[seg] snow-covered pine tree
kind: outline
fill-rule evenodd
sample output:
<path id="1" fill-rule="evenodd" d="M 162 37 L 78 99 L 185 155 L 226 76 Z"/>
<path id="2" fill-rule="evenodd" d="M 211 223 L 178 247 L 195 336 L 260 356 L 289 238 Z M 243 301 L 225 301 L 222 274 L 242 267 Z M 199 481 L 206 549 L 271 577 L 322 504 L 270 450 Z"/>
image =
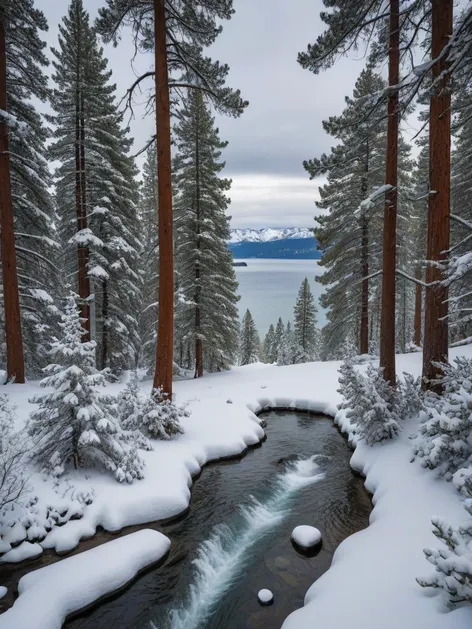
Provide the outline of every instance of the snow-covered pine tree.
<path id="1" fill-rule="evenodd" d="M 279 366 L 295 364 L 298 347 L 295 334 L 290 321 L 288 321 L 285 329 L 279 349 L 277 359 L 277 363 Z"/>
<path id="2" fill-rule="evenodd" d="M 116 45 L 122 25 L 132 25 L 136 50 L 154 50 L 155 58 L 154 71 L 145 73 L 136 79 L 130 89 L 128 103 L 132 102 L 134 90 L 147 78 L 154 76 L 155 86 L 149 100 L 155 102 L 158 153 L 159 241 L 160 252 L 159 265 L 158 333 L 157 337 L 156 366 L 153 387 L 166 399 L 171 399 L 172 395 L 174 311 L 174 285 L 172 218 L 171 143 L 171 102 L 169 89 L 176 88 L 183 90 L 187 88 L 203 90 L 211 100 L 219 112 L 235 116 L 240 115 L 248 103 L 241 99 L 239 92 L 224 86 L 229 67 L 203 55 L 203 48 L 211 45 L 222 31 L 221 20 L 230 19 L 233 13 L 232 0 L 222 2 L 185 0 L 107 0 L 107 7 L 100 10 L 99 28 L 107 41 L 113 40 Z"/>
<path id="3" fill-rule="evenodd" d="M 449 262 L 446 275 L 446 282 L 450 291 L 449 301 L 451 338 L 453 342 L 466 342 L 472 340 L 472 295 L 470 289 L 472 274 L 472 210 L 470 206 L 470 175 L 469 170 L 472 166 L 472 157 L 470 153 L 470 144 L 472 140 L 472 97 L 470 91 L 470 79 L 462 81 L 455 99 L 455 105 L 459 112 L 454 123 L 455 145 L 452 155 L 451 190 L 451 249 Z"/>
<path id="4" fill-rule="evenodd" d="M 442 397 L 432 393 L 425 396 L 425 409 L 422 415 L 422 422 L 420 426 L 420 433 L 416 440 L 414 447 L 415 455 L 419 457 L 423 467 L 436 470 L 439 475 L 445 476 L 449 480 L 453 479 L 459 490 L 472 495 L 472 360 L 464 357 L 456 357 L 454 365 L 441 365 L 443 376 L 440 381 L 443 392 Z"/>
<path id="5" fill-rule="evenodd" d="M 44 50 L 45 44 L 40 37 L 40 32 L 48 30 L 44 13 L 35 8 L 32 0 L 3 0 L 2 7 L 5 24 L 6 72 L 6 87 L 7 91 L 11 188 L 15 233 L 15 241 L 19 286 L 24 353 L 27 373 L 37 375 L 46 363 L 46 344 L 57 315 L 53 300 L 57 292 L 58 269 L 54 264 L 58 253 L 53 221 L 54 209 L 49 189 L 51 180 L 45 156 L 45 144 L 48 134 L 41 117 L 34 106 L 34 100 L 45 101 L 48 97 L 47 81 L 44 69 L 48 63 Z"/>
<path id="6" fill-rule="evenodd" d="M 281 317 L 279 317 L 276 324 L 275 329 L 274 341 L 273 346 L 274 358 L 274 362 L 278 360 L 279 351 L 280 351 L 282 343 L 285 333 L 285 326 Z"/>
<path id="7" fill-rule="evenodd" d="M 28 459 L 28 452 L 30 445 L 23 431 L 15 431 L 15 408 L 7 395 L 0 395 L 0 509 L 18 502 L 21 498 L 27 486 L 27 478 L 25 470 Z"/>
<path id="8" fill-rule="evenodd" d="M 146 396 L 140 391 L 137 373 L 133 372 L 130 379 L 125 388 L 118 396 L 118 412 L 122 427 L 129 432 L 130 438 L 139 448 L 149 450 L 153 448 L 147 437 L 165 439 L 169 439 L 172 435 L 184 432 L 179 424 L 181 417 L 186 417 L 190 414 L 184 409 L 178 407 L 170 402 L 158 403 L 154 396 Z"/>
<path id="9" fill-rule="evenodd" d="M 190 345 L 194 359 L 194 377 L 202 377 L 204 369 L 211 372 L 228 369 L 234 361 L 238 345 L 239 329 L 237 283 L 230 253 L 226 244 L 230 234 L 229 225 L 230 218 L 226 213 L 229 202 L 226 192 L 230 189 L 231 181 L 219 176 L 225 164 L 221 159 L 221 154 L 227 143 L 220 140 L 214 121 L 200 91 L 191 91 L 184 101 L 178 123 L 174 129 L 177 151 L 173 165 L 174 179 L 174 212 L 175 252 L 178 290 L 178 299 L 176 307 L 175 336 L 177 355 L 180 347 Z"/>
<path id="10" fill-rule="evenodd" d="M 132 144 L 122 126 L 122 114 L 118 113 L 115 97 L 115 85 L 110 83 L 111 74 L 81 0 L 72 0 L 68 13 L 59 27 L 59 48 L 53 49 L 55 86 L 51 100 L 55 115 L 49 117 L 55 126 L 53 143 L 50 148 L 51 157 L 60 162 L 56 175 L 56 192 L 62 235 L 65 244 L 67 269 L 77 274 L 85 329 L 94 334 L 98 344 L 97 365 L 101 368 L 108 366 L 118 371 L 135 365 L 138 346 L 137 316 L 139 311 L 141 281 L 138 272 L 140 248 L 137 209 L 138 192 L 134 162 L 127 154 Z M 91 285 L 93 283 L 94 321 L 90 322 Z"/>
<path id="11" fill-rule="evenodd" d="M 419 154 L 413 174 L 413 217 L 410 228 L 410 236 L 414 246 L 414 250 L 412 259 L 414 266 L 414 278 L 420 282 L 424 282 L 425 271 L 424 273 L 426 254 L 427 212 L 428 207 L 429 185 L 429 150 L 427 145 L 423 145 Z M 415 288 L 415 305 L 413 326 L 414 330 L 412 341 L 414 347 L 421 347 L 422 343 L 423 319 L 423 288 L 420 283 L 416 283 Z"/>
<path id="12" fill-rule="evenodd" d="M 329 213 L 316 217 L 315 235 L 323 252 L 319 265 L 325 270 L 316 280 L 328 287 L 321 298 L 322 306 L 328 310 L 328 321 L 323 332 L 323 345 L 328 347 L 331 354 L 336 353 L 348 338 L 356 339 L 359 353 L 368 353 L 369 329 L 372 333 L 371 309 L 370 300 L 380 281 L 383 207 L 379 202 L 361 205 L 374 191 L 384 184 L 386 135 L 385 120 L 378 117 L 363 118 L 360 113 L 364 100 L 386 87 L 383 80 L 369 65 L 361 74 L 355 85 L 353 97 L 346 97 L 346 107 L 341 116 L 332 117 L 323 123 L 325 130 L 340 142 L 329 154 L 303 163 L 311 178 L 327 173 L 328 184 L 320 187 L 320 200 L 317 205 Z M 358 124 L 352 124 L 352 120 L 359 120 Z M 379 330 L 374 330 L 377 339 Z"/>
<path id="13" fill-rule="evenodd" d="M 398 197 L 396 251 L 396 262 L 397 276 L 396 283 L 395 332 L 396 350 L 402 353 L 406 353 L 414 334 L 415 302 L 415 284 L 413 279 L 417 270 L 416 258 L 421 252 L 418 248 L 420 239 L 416 229 L 419 218 L 415 200 L 415 181 L 412 175 L 415 165 L 410 156 L 411 149 L 400 134 L 399 141 L 398 172 Z"/>
<path id="14" fill-rule="evenodd" d="M 318 358 L 319 348 L 319 332 L 317 328 L 317 310 L 313 294 L 312 294 L 308 278 L 305 278 L 300 287 L 294 310 L 294 326 L 295 348 L 294 362 L 299 363 L 312 361 Z"/>
<path id="15" fill-rule="evenodd" d="M 434 574 L 427 577 L 417 578 L 417 582 L 423 587 L 429 587 L 442 590 L 449 606 L 454 607 L 458 604 L 466 602 L 472 603 L 472 561 L 470 551 L 472 540 L 472 520 L 470 519 L 457 527 L 450 524 L 442 518 L 435 516 L 432 520 L 434 535 L 444 544 L 445 548 L 425 548 L 424 552 L 427 559 L 436 569 Z M 472 500 L 468 499 L 464 505 L 468 514 L 472 517 Z"/>
<path id="16" fill-rule="evenodd" d="M 317 206 L 330 212 L 316 217 L 315 233 L 323 253 L 319 264 L 327 269 L 316 279 L 327 288 L 320 301 L 328 311 L 328 322 L 323 331 L 323 355 L 337 355 L 346 339 L 356 339 L 359 353 L 369 353 L 369 344 L 379 345 L 380 329 L 380 306 L 384 209 L 382 204 L 384 195 L 375 192 L 383 189 L 385 173 L 386 129 L 385 117 L 379 110 L 370 116 L 365 115 L 366 100 L 385 89 L 385 83 L 369 64 L 357 80 L 352 98 L 346 97 L 346 107 L 341 116 L 333 117 L 324 122 L 324 129 L 340 142 L 329 154 L 303 163 L 311 178 L 327 173 L 328 184 L 320 187 L 320 200 Z M 412 275 L 408 234 L 411 212 L 411 164 L 409 147 L 400 136 L 398 147 L 398 208 L 399 220 L 397 229 L 399 257 L 398 266 Z M 413 285 L 409 286 L 406 280 L 399 297 L 404 299 L 399 317 L 405 331 L 411 327 Z"/>
<path id="17" fill-rule="evenodd" d="M 152 370 L 155 362 L 157 330 L 158 259 L 159 254 L 157 224 L 157 158 L 156 143 L 152 142 L 146 152 L 146 159 L 143 166 L 143 175 L 140 193 L 140 213 L 141 239 L 142 247 L 140 269 L 142 276 L 142 309 L 139 319 L 139 333 L 140 341 L 139 364 L 147 370 Z"/>
<path id="18" fill-rule="evenodd" d="M 239 365 L 247 365 L 256 362 L 258 362 L 260 354 L 260 339 L 252 316 L 249 310 L 248 309 L 242 319 L 240 335 L 239 356 Z"/>
<path id="19" fill-rule="evenodd" d="M 346 415 L 350 422 L 355 428 L 356 434 L 370 446 L 386 440 L 391 439 L 397 435 L 400 429 L 397 412 L 399 407 L 396 392 L 384 378 L 381 370 L 369 363 L 365 376 L 353 368 L 352 361 L 348 361 L 347 365 L 341 370 L 340 391 L 344 398 L 342 408 L 347 409 Z"/>
<path id="20" fill-rule="evenodd" d="M 273 324 L 271 324 L 267 333 L 264 338 L 262 351 L 264 362 L 271 364 L 277 361 L 277 357 L 275 353 L 275 329 Z"/>
<path id="21" fill-rule="evenodd" d="M 42 469 L 57 476 L 61 475 L 68 466 L 81 467 L 99 467 L 112 471 L 117 480 L 129 482 L 143 478 L 144 464 L 128 434 L 122 430 L 114 408 L 113 399 L 99 390 L 106 384 L 105 373 L 95 368 L 96 343 L 92 341 L 84 342 L 82 337 L 86 334 L 81 321 L 76 301 L 79 297 L 71 292 L 66 299 L 64 311 L 59 325 L 62 333 L 60 339 L 51 343 L 50 356 L 56 361 L 45 368 L 46 377 L 40 382 L 42 387 L 52 387 L 52 391 L 32 398 L 30 402 L 39 404 L 39 408 L 31 413 L 30 433 L 35 441 L 35 456 Z"/>

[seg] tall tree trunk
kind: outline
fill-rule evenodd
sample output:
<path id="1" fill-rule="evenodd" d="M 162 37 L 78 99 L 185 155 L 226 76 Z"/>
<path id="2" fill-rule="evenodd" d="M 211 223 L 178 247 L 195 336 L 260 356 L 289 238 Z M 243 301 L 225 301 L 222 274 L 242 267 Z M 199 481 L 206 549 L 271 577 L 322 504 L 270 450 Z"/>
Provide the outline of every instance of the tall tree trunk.
<path id="1" fill-rule="evenodd" d="M 200 112 L 200 99 L 197 95 L 197 105 L 195 125 L 195 197 L 196 225 L 196 243 L 197 257 L 195 271 L 195 293 L 194 297 L 195 303 L 195 331 L 196 335 L 195 348 L 195 373 L 194 377 L 198 378 L 203 376 L 203 351 L 201 333 L 201 319 L 200 296 L 201 291 L 200 280 L 200 250 L 201 246 L 200 231 L 200 189 L 199 136 Z"/>
<path id="2" fill-rule="evenodd" d="M 76 187 L 75 191 L 76 201 L 76 215 L 77 233 L 87 228 L 86 191 L 86 182 L 85 135 L 84 100 L 81 71 L 80 70 L 81 56 L 80 35 L 78 41 L 78 49 L 76 53 L 76 95 L 75 99 L 76 117 L 76 142 L 75 151 Z M 82 337 L 83 342 L 90 341 L 90 287 L 88 275 L 88 246 L 77 244 L 77 268 L 80 315 L 85 333 Z"/>
<path id="3" fill-rule="evenodd" d="M 415 291 L 415 302 L 414 325 L 414 332 L 413 343 L 418 347 L 422 346 L 421 345 L 422 313 L 422 301 L 423 297 L 422 292 L 422 286 L 416 282 Z M 422 276 L 421 269 L 417 267 L 416 271 L 415 276 L 417 280 L 421 280 Z"/>
<path id="4" fill-rule="evenodd" d="M 158 172 L 158 212 L 159 264 L 158 329 L 156 355 L 156 368 L 152 387 L 157 391 L 162 399 L 172 399 L 172 393 L 174 300 L 173 279 L 172 185 L 171 178 L 170 100 L 169 95 L 166 36 L 165 0 L 154 0 L 155 69 L 157 150 Z"/>
<path id="5" fill-rule="evenodd" d="M 105 280 L 102 284 L 102 312 L 101 316 L 102 322 L 101 355 L 101 362 L 100 369 L 105 369 L 107 365 L 108 355 L 108 342 L 109 338 L 108 323 L 109 305 L 108 282 Z"/>
<path id="6" fill-rule="evenodd" d="M 14 223 L 11 191 L 8 125 L 1 122 L 0 127 L 0 223 L 1 233 L 0 238 L 2 265 L 5 332 L 7 351 L 7 382 L 13 380 L 17 383 L 24 383 L 25 377 L 18 281 L 15 244 Z M 5 21 L 3 9 L 0 9 L 0 109 L 7 112 L 6 60 Z"/>
<path id="7" fill-rule="evenodd" d="M 441 269 L 436 266 L 436 262 L 445 262 L 450 245 L 450 204 L 451 130 L 451 98 L 449 88 L 449 77 L 442 78 L 430 101 L 430 133 L 429 137 L 430 157 L 430 189 L 428 201 L 427 266 L 426 274 L 425 311 L 423 364 L 423 388 L 431 388 L 435 379 L 439 376 L 441 371 L 434 363 L 448 362 L 448 303 L 448 288 L 438 283 L 444 278 Z M 449 41 L 453 27 L 453 0 L 432 0 L 432 59 L 438 58 Z M 447 55 L 434 64 L 432 71 L 433 79 L 438 79 L 448 68 Z"/>
<path id="8" fill-rule="evenodd" d="M 394 387 L 396 382 L 395 361 L 395 292 L 396 270 L 396 233 L 397 211 L 397 181 L 398 159 L 398 91 L 392 86 L 398 86 L 399 79 L 399 0 L 390 0 L 389 53 L 389 85 L 392 90 L 389 94 L 388 105 L 387 148 L 385 183 L 392 188 L 386 193 L 384 215 L 383 259 L 380 349 L 380 366 L 383 370 L 384 379 Z"/>

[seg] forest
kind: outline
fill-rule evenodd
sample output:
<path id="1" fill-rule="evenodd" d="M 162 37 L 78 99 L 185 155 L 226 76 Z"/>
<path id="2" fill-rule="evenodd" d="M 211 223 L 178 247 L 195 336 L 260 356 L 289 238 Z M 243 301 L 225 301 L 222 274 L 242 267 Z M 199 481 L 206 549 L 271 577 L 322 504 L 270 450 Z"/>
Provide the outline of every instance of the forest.
<path id="1" fill-rule="evenodd" d="M 405 554 L 408 575 L 419 594 L 399 596 L 406 609 L 430 605 L 425 616 L 413 611 L 403 627 L 442 627 L 463 629 L 471 619 L 472 585 L 472 208 L 469 195 L 472 154 L 472 2 L 448 0 L 328 0 L 319 1 L 321 34 L 301 44 L 294 66 L 316 77 L 355 52 L 360 68 L 352 93 L 346 94 L 342 111 L 321 123 L 332 150 L 307 156 L 300 169 L 319 192 L 312 229 L 320 258 L 312 272 L 323 291 L 318 306 L 307 276 L 299 286 L 290 321 L 277 314 L 262 339 L 249 308 L 240 321 L 238 283 L 229 246 L 232 179 L 225 176 L 227 142 L 216 124 L 219 116 L 239 118 L 250 105 L 238 88 L 229 86 L 230 66 L 207 54 L 238 7 L 234 0 L 101 0 L 97 18 L 92 20 L 82 0 L 71 0 L 64 10 L 56 45 L 48 49 L 44 39 L 48 25 L 39 0 L 0 0 L 0 139 L 1 361 L 3 390 L 0 394 L 0 566 L 41 556 L 46 548 L 67 553 L 99 530 L 116 531 L 177 516 L 188 509 L 193 479 L 210 460 L 241 455 L 265 438 L 263 412 L 290 409 L 329 416 L 355 449 L 350 467 L 363 474 L 373 498 L 370 531 L 382 516 L 375 490 L 392 496 L 401 484 L 412 484 L 405 505 L 389 498 L 385 534 L 395 537 L 395 510 L 418 527 L 418 539 L 402 551 L 423 553 L 436 572 L 421 578 Z M 122 581 L 72 605 L 57 583 L 74 572 L 68 558 L 51 565 L 51 617 L 44 629 L 123 585 L 147 565 L 145 549 L 158 561 L 173 551 L 166 532 L 145 530 L 123 552 L 115 567 Z M 105 50 L 120 49 L 125 35 L 148 64 L 122 95 L 117 89 Z M 34 571 L 20 576 L 18 601 L 0 617 L 0 628 L 37 627 L 24 590 L 41 599 Z M 155 130 L 143 147 L 135 144 L 130 125 L 137 102 L 142 100 Z M 168 627 L 209 628 L 213 601 L 197 622 L 184 605 Z M 305 607 L 289 616 L 284 627 L 308 627 L 317 610 L 308 594 Z M 195 566 L 221 542 L 210 536 L 196 553 Z M 313 452 L 308 475 L 321 483 L 325 473 Z M 440 591 L 444 606 L 437 612 L 422 591 Z M 85 572 L 94 564 L 93 549 L 81 552 Z M 349 626 L 335 614 L 319 626 Z M 303 485 L 304 464 L 287 471 Z M 371 627 L 397 627 L 385 624 L 380 613 L 372 616 Z M 390 472 L 404 457 L 405 479 Z M 386 544 L 374 537 L 369 560 Z M 429 509 L 448 505 L 444 520 Z M 70 584 L 81 592 L 87 590 L 85 579 Z M 320 305 L 326 315 L 326 325 L 318 325 Z M 460 512 L 467 523 L 448 524 Z M 221 565 L 214 577 L 226 583 Z M 259 501 L 244 512 L 258 514 Z M 221 563 L 240 560 L 236 551 Z M 133 574 L 124 578 L 135 559 Z"/>

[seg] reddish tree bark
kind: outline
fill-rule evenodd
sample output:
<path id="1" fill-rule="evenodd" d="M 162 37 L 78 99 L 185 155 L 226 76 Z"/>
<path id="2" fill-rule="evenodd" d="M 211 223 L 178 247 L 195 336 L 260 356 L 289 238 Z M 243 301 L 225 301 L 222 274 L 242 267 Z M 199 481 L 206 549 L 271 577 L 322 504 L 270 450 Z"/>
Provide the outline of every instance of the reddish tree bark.
<path id="1" fill-rule="evenodd" d="M 422 313 L 422 300 L 423 302 L 422 286 L 417 283 L 415 289 L 415 301 L 414 324 L 414 335 L 413 342 L 417 347 L 421 346 Z M 417 269 L 415 276 L 417 280 L 421 280 L 422 275 L 420 269 Z"/>
<path id="2" fill-rule="evenodd" d="M 7 381 L 13 380 L 17 383 L 24 383 L 25 377 L 21 322 L 15 245 L 14 222 L 11 191 L 8 125 L 1 122 L 0 127 L 0 222 L 1 234 L 0 238 L 1 248 L 5 329 L 7 352 Z M 0 109 L 7 111 L 6 60 L 6 50 L 4 12 L 0 8 Z"/>
<path id="3" fill-rule="evenodd" d="M 174 300 L 173 279 L 173 247 L 171 161 L 170 105 L 168 77 L 166 34 L 165 0 L 154 0 L 155 69 L 157 146 L 158 174 L 159 261 L 158 329 L 156 355 L 156 367 L 153 385 L 163 399 L 172 399 L 172 394 Z"/>
<path id="4" fill-rule="evenodd" d="M 383 377 L 394 386 L 396 381 L 395 362 L 395 296 L 396 274 L 396 233 L 397 211 L 397 181 L 398 159 L 398 91 L 391 87 L 399 84 L 399 0 L 390 0 L 389 50 L 389 85 L 391 89 L 388 100 L 387 150 L 385 183 L 392 188 L 386 193 L 384 215 L 383 260 L 382 291 L 380 344 L 380 366 L 383 370 Z"/>
<path id="5" fill-rule="evenodd" d="M 434 385 L 433 381 L 440 375 L 440 369 L 433 363 L 448 362 L 448 302 L 448 288 L 438 283 L 443 279 L 443 272 L 433 263 L 445 261 L 450 245 L 450 209 L 451 123 L 449 79 L 445 74 L 430 99 L 430 129 L 429 136 L 430 158 L 430 190 L 428 208 L 427 260 L 434 264 L 429 264 L 426 271 L 425 314 L 423 363 L 423 388 L 430 388 Z M 432 59 L 438 58 L 449 41 L 453 27 L 453 0 L 432 0 Z M 437 79 L 447 71 L 448 62 L 447 55 L 434 64 L 432 71 L 433 79 Z"/>

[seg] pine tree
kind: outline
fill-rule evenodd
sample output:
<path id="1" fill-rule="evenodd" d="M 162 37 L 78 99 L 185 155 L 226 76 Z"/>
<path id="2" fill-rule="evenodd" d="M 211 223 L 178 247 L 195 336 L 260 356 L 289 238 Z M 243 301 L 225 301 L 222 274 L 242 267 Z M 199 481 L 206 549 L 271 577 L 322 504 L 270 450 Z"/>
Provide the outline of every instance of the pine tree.
<path id="1" fill-rule="evenodd" d="M 339 380 L 341 386 L 339 390 L 344 400 L 340 407 L 347 409 L 346 416 L 354 427 L 357 435 L 369 445 L 373 445 L 396 436 L 400 429 L 398 422 L 398 403 L 397 394 L 389 382 L 385 381 L 381 370 L 369 363 L 365 376 L 354 368 L 352 360 L 347 360 L 340 370 L 341 376 Z"/>
<path id="2" fill-rule="evenodd" d="M 147 437 L 163 439 L 167 439 L 176 434 L 183 433 L 180 423 L 180 419 L 189 415 L 186 409 L 178 407 L 169 401 L 160 404 L 154 395 L 146 396 L 140 392 L 136 371 L 132 373 L 132 377 L 125 388 L 118 397 L 119 417 L 123 428 L 130 433 L 132 439 L 138 447 L 148 450 L 152 449 L 152 445 Z"/>
<path id="3" fill-rule="evenodd" d="M 307 278 L 305 278 L 300 287 L 296 303 L 294 309 L 294 334 L 296 347 L 294 361 L 298 363 L 313 361 L 318 357 L 318 341 L 317 318 L 316 320 L 317 311 L 313 295 Z"/>
<path id="4" fill-rule="evenodd" d="M 417 41 L 419 29 L 414 19 L 424 11 L 423 3 L 408 3 L 400 9 L 400 0 L 389 0 L 388 9 L 382 0 L 363 0 L 354 3 L 343 0 L 324 0 L 324 4 L 331 9 L 321 13 L 321 18 L 327 25 L 326 31 L 319 36 L 315 44 L 309 45 L 306 52 L 299 54 L 298 61 L 302 66 L 316 73 L 332 65 L 339 54 L 345 54 L 353 47 L 357 47 L 360 43 L 374 40 L 373 57 L 377 64 L 388 59 L 388 81 L 389 89 L 383 92 L 382 98 L 377 97 L 376 103 L 369 102 L 368 106 L 372 113 L 387 99 L 387 143 L 384 186 L 385 198 L 383 229 L 381 326 L 380 362 L 386 381 L 395 382 L 395 315 L 396 245 L 398 172 L 397 168 L 400 108 L 399 90 L 400 80 L 400 47 L 404 61 L 408 59 L 407 51 L 411 49 Z M 366 335 L 364 325 L 362 338 L 364 352 Z"/>
<path id="5" fill-rule="evenodd" d="M 54 132 L 55 140 L 50 150 L 52 158 L 62 162 L 57 171 L 57 195 L 62 235 L 66 248 L 67 266 L 73 271 L 77 270 L 78 286 L 87 339 L 91 330 L 98 343 L 97 363 L 100 368 L 110 366 L 115 372 L 135 365 L 138 346 L 137 314 L 140 297 L 140 277 L 138 273 L 140 250 L 137 210 L 138 192 L 134 162 L 127 154 L 132 144 L 121 125 L 123 114 L 118 113 L 107 64 L 81 0 L 72 0 L 68 14 L 60 25 L 59 50 L 53 49 L 56 86 L 51 99 L 56 114 L 49 119 L 57 126 Z M 90 322 L 90 307 L 93 298 L 94 320 Z"/>
<path id="6" fill-rule="evenodd" d="M 179 298 L 176 311 L 176 347 L 191 345 L 195 360 L 194 377 L 202 377 L 204 368 L 210 372 L 228 369 L 233 363 L 238 344 L 239 329 L 237 284 L 231 256 L 226 244 L 230 234 L 229 225 L 230 218 L 225 214 L 229 201 L 225 193 L 230 187 L 232 181 L 219 177 L 225 163 L 220 161 L 222 149 L 228 144 L 220 140 L 212 118 L 200 91 L 192 91 L 186 99 L 175 132 L 177 152 L 173 165 L 175 198 L 174 205 L 176 242 L 175 248 L 178 290 Z"/>
<path id="7" fill-rule="evenodd" d="M 281 317 L 279 317 L 275 328 L 275 332 L 273 348 L 274 362 L 278 360 L 278 357 L 282 344 L 285 333 L 285 326 Z"/>
<path id="8" fill-rule="evenodd" d="M 45 155 L 45 144 L 48 134 L 33 103 L 34 99 L 45 101 L 48 96 L 47 83 L 44 68 L 48 63 L 44 50 L 45 45 L 38 32 L 47 30 L 47 23 L 42 12 L 34 8 L 32 0 L 5 0 L 2 4 L 1 25 L 3 29 L 3 90 L 4 102 L 0 104 L 0 108 L 8 113 L 4 123 L 0 123 L 2 141 L 8 143 L 0 151 L 2 163 L 2 175 L 7 174 L 11 181 L 11 200 L 6 202 L 2 214 L 5 221 L 10 218 L 10 226 L 2 230 L 2 243 L 3 281 L 7 283 L 3 301 L 8 305 L 3 316 L 7 329 L 7 378 L 15 377 L 17 382 L 23 381 L 22 350 L 23 344 L 27 371 L 34 376 L 45 363 L 45 344 L 55 318 L 53 298 L 57 284 L 57 269 L 54 264 L 57 254 L 53 224 L 54 209 L 48 189 L 51 182 Z M 19 285 L 21 312 L 21 329 L 19 319 L 18 296 L 15 284 Z M 9 194 L 10 186 L 5 180 L 0 187 L 4 194 Z M 11 339 L 12 317 L 15 325 L 15 339 Z M 15 230 L 13 248 L 13 217 Z M 12 368 L 12 361 L 19 361 Z"/>
<path id="9" fill-rule="evenodd" d="M 99 28 L 107 40 L 117 42 L 121 26 L 131 23 L 134 33 L 136 48 L 146 50 L 154 49 L 155 59 L 155 73 L 148 72 L 137 79 L 129 91 L 129 103 L 135 90 L 142 81 L 154 73 L 155 81 L 155 102 L 158 162 L 159 232 L 159 309 L 156 357 L 156 368 L 153 386 L 165 398 L 172 398 L 174 290 L 172 215 L 170 102 L 169 88 L 197 88 L 207 93 L 219 111 L 238 116 L 247 104 L 242 100 L 238 91 L 234 91 L 224 85 L 229 68 L 203 56 L 203 47 L 211 45 L 222 30 L 216 21 L 230 18 L 233 12 L 231 0 L 220 3 L 198 2 L 194 0 L 179 0 L 172 2 L 163 0 L 107 0 L 107 7 L 100 10 Z"/>
<path id="10" fill-rule="evenodd" d="M 113 406 L 113 399 L 99 391 L 106 383 L 106 374 L 95 369 L 95 355 L 96 345 L 94 341 L 82 342 L 86 332 L 82 325 L 76 302 L 77 295 L 71 293 L 67 297 L 64 312 L 59 325 L 62 332 L 61 339 L 51 343 L 50 354 L 57 362 L 49 365 L 45 370 L 47 375 L 41 382 L 41 386 L 53 388 L 51 392 L 33 398 L 30 402 L 39 404 L 38 410 L 32 412 L 29 431 L 35 440 L 35 455 L 42 469 L 57 476 L 61 475 L 71 463 L 75 467 L 100 467 L 112 471 L 117 480 L 129 482 L 143 478 L 144 465 L 134 445 L 129 443 L 129 436 L 121 428 Z"/>
<path id="11" fill-rule="evenodd" d="M 431 392 L 425 396 L 425 407 L 420 428 L 420 434 L 414 446 L 415 453 L 421 460 L 423 467 L 436 470 L 440 475 L 444 475 L 449 480 L 460 470 L 468 469 L 468 477 L 472 480 L 472 447 L 471 443 L 472 427 L 472 360 L 462 357 L 455 359 L 455 365 L 442 365 L 441 388 L 443 392 L 442 398 Z M 469 484 L 466 480 L 467 474 L 462 473 L 458 479 L 458 486 L 461 490 L 463 484 Z"/>
<path id="12" fill-rule="evenodd" d="M 156 143 L 151 143 L 146 153 L 146 160 L 143 167 L 143 178 L 140 193 L 140 220 L 142 249 L 140 266 L 142 277 L 142 311 L 139 318 L 139 333 L 140 341 L 139 362 L 145 369 L 152 369 L 155 360 L 157 331 L 158 260 L 159 249 L 156 226 L 157 222 L 157 158 Z"/>
<path id="13" fill-rule="evenodd" d="M 256 362 L 258 362 L 260 353 L 260 339 L 256 328 L 255 323 L 249 310 L 246 310 L 241 326 L 239 352 L 240 356 L 239 365 L 247 365 Z"/>
<path id="14" fill-rule="evenodd" d="M 417 281 L 415 288 L 414 336 L 412 340 L 415 347 L 420 347 L 422 344 L 423 314 L 423 290 L 422 285 L 418 282 L 424 282 L 424 262 L 426 255 L 427 212 L 429 193 L 429 150 L 427 145 L 422 147 L 419 155 L 413 177 L 414 218 L 411 224 L 411 235 L 414 247 L 414 253 L 413 258 L 415 266 L 414 274 Z"/>
<path id="15" fill-rule="evenodd" d="M 462 525 L 456 527 L 448 523 L 442 518 L 435 516 L 432 520 L 434 535 L 444 544 L 445 548 L 438 549 L 434 548 L 427 548 L 423 550 L 428 561 L 435 566 L 435 573 L 425 578 L 417 578 L 417 582 L 423 587 L 429 587 L 442 590 L 448 605 L 453 608 L 457 605 L 465 602 L 472 603 L 472 560 L 470 554 L 470 546 L 472 542 L 472 523 L 470 519 Z M 472 516 L 472 505 L 470 499 L 464 506 L 468 514 Z"/>
<path id="16" fill-rule="evenodd" d="M 271 324 L 263 342 L 263 347 L 262 351 L 263 357 L 265 362 L 272 364 L 276 362 L 277 356 L 275 352 L 275 327 Z"/>
<path id="17" fill-rule="evenodd" d="M 328 184 L 320 187 L 320 200 L 317 204 L 320 209 L 329 210 L 329 214 L 322 214 L 315 219 L 318 225 L 314 232 L 323 253 L 319 264 L 326 269 L 316 280 L 328 287 L 321 298 L 322 306 L 328 310 L 328 322 L 323 332 L 324 346 L 329 348 L 330 354 L 336 355 L 348 338 L 355 339 L 360 353 L 368 353 L 368 331 L 372 329 L 370 300 L 379 282 L 378 278 L 381 267 L 382 227 L 382 214 L 378 201 L 366 202 L 384 182 L 386 136 L 385 121 L 377 116 L 368 118 L 361 123 L 353 124 L 353 120 L 358 122 L 365 100 L 385 87 L 384 81 L 368 66 L 361 74 L 356 83 L 352 98 L 346 98 L 346 107 L 341 116 L 332 117 L 323 123 L 325 130 L 340 142 L 329 154 L 306 162 L 304 166 L 312 178 L 327 173 Z"/>
<path id="18" fill-rule="evenodd" d="M 297 360 L 298 345 L 296 341 L 296 337 L 290 321 L 288 321 L 286 326 L 280 346 L 277 358 L 277 364 L 280 366 L 294 364 Z"/>

